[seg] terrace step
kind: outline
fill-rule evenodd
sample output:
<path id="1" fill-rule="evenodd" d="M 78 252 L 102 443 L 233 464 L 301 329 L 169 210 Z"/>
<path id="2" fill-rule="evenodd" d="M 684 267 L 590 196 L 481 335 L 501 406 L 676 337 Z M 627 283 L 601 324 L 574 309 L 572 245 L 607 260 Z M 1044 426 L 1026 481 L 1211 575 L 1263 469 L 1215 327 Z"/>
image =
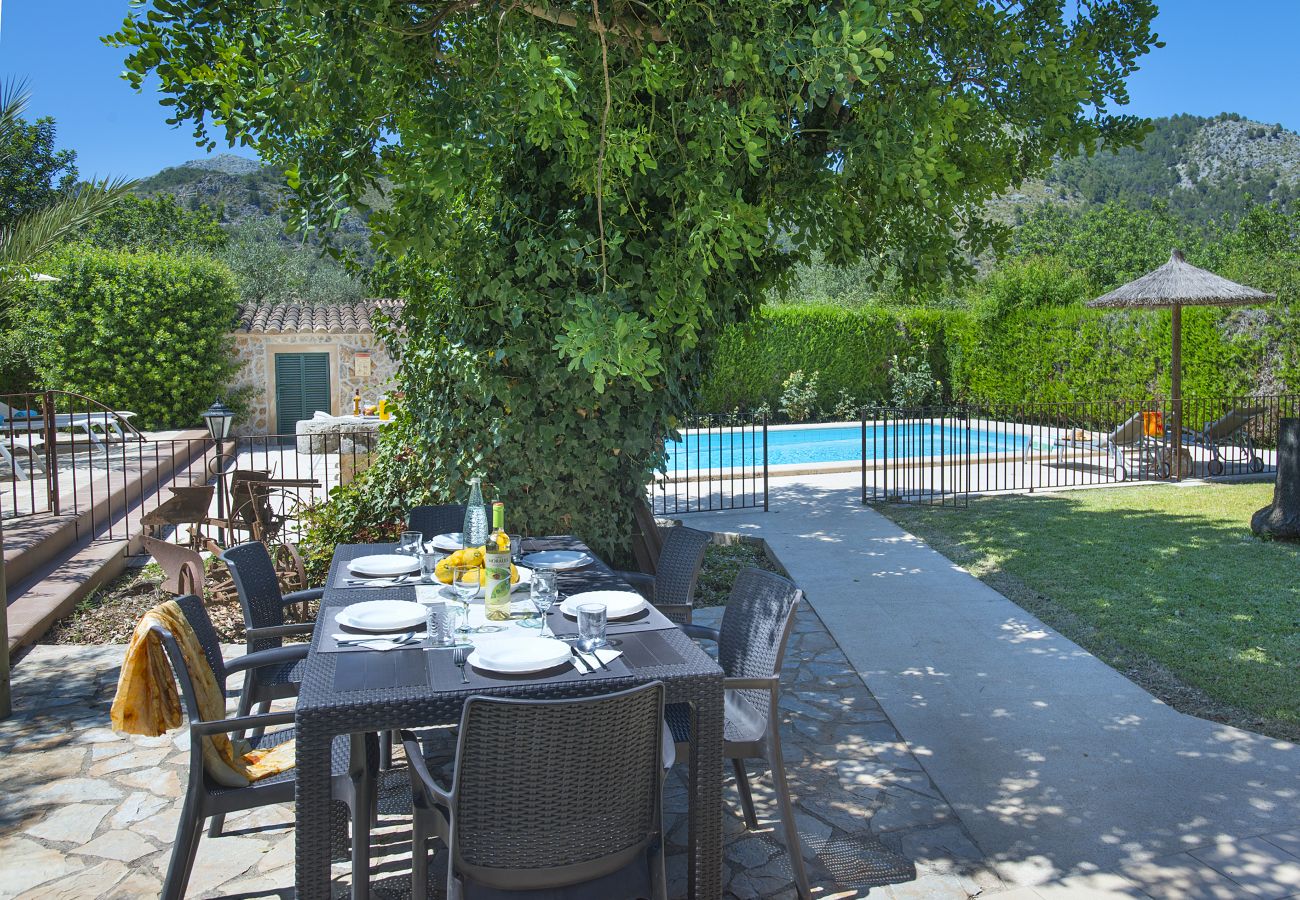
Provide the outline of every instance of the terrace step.
<path id="1" fill-rule="evenodd" d="M 79 601 L 124 571 L 127 557 L 140 551 L 145 530 L 139 523 L 142 515 L 166 499 L 169 484 L 206 480 L 207 432 L 189 430 L 154 434 L 156 452 L 133 471 L 102 474 L 81 485 L 75 496 L 71 491 L 61 492 L 61 506 L 76 512 L 61 515 L 39 514 L 6 520 L 4 524 L 4 561 L 8 591 L 8 634 L 10 650 L 38 641 L 55 621 L 71 612 Z"/>

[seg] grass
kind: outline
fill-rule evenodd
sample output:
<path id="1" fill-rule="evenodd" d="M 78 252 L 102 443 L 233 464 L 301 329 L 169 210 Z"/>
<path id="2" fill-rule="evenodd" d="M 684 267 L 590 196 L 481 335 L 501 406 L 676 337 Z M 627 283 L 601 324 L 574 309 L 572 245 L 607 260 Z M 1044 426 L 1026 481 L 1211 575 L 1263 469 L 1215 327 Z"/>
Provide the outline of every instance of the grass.
<path id="1" fill-rule="evenodd" d="M 760 545 L 744 542 L 725 545 L 711 544 L 707 547 L 704 561 L 697 584 L 695 607 L 724 606 L 732 586 L 739 572 L 746 568 L 755 567 L 771 571 L 777 571 L 776 567 L 767 557 Z"/>
<path id="2" fill-rule="evenodd" d="M 1157 486 L 1068 492 L 1049 495 L 977 498 L 964 510 L 892 506 L 877 509 L 1179 710 L 1295 741 L 1300 734 L 1300 545 L 1256 539 L 1247 526 L 1252 513 L 1272 501 L 1272 484 Z"/>

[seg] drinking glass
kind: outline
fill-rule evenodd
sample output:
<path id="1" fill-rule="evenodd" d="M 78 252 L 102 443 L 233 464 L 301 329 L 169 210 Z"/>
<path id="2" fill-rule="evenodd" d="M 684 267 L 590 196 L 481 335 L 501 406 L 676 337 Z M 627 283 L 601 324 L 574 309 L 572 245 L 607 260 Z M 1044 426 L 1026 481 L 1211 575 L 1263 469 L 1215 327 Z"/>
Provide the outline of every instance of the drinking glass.
<path id="1" fill-rule="evenodd" d="M 522 547 L 523 535 L 515 534 L 509 534 L 508 537 L 510 543 L 512 563 L 518 564 L 523 556 Z"/>
<path id="2" fill-rule="evenodd" d="M 557 597 L 555 572 L 551 571 L 540 571 L 534 572 L 530 585 L 530 600 L 538 612 L 541 631 L 539 636 L 548 636 L 547 623 L 547 616 Z"/>
<path id="3" fill-rule="evenodd" d="M 584 651 L 592 651 L 606 645 L 606 634 L 607 608 L 605 604 L 597 603 L 585 603 L 577 606 L 577 616 L 579 632 L 578 648 Z"/>
<path id="4" fill-rule="evenodd" d="M 422 583 L 429 584 L 435 583 L 436 579 L 435 575 L 437 564 L 443 556 L 439 553 L 433 552 L 429 552 L 421 550 L 418 554 L 421 567 L 421 579 Z"/>
<path id="5" fill-rule="evenodd" d="M 461 624 L 456 629 L 458 633 L 465 634 L 473 631 L 469 623 L 469 615 L 470 601 L 477 595 L 479 588 L 479 571 L 477 566 L 455 566 L 451 568 L 452 583 L 456 597 L 462 608 Z"/>
<path id="6" fill-rule="evenodd" d="M 418 553 L 423 543 L 423 536 L 421 532 L 415 531 L 405 531 L 401 533 L 399 545 L 396 552 L 413 556 Z"/>

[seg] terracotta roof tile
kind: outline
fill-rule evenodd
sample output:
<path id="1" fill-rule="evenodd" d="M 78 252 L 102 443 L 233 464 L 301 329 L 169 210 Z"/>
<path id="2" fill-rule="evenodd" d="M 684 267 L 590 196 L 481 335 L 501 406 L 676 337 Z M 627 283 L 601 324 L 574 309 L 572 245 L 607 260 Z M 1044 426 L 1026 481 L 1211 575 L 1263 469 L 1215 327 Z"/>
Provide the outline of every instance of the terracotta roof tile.
<path id="1" fill-rule="evenodd" d="M 238 307 L 236 330 L 243 333 L 262 333 L 266 334 L 295 333 L 343 334 L 372 332 L 371 317 L 380 310 L 389 315 L 399 314 L 403 304 L 401 300 L 385 299 L 368 299 L 350 304 L 244 303 Z"/>

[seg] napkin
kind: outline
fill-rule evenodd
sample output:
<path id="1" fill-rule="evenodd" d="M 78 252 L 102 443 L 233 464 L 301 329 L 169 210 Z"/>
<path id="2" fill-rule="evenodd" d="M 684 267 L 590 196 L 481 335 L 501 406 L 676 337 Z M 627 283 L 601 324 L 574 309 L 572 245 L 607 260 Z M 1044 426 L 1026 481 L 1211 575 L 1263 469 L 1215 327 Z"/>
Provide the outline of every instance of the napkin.
<path id="1" fill-rule="evenodd" d="M 623 655 L 621 651 L 606 647 L 597 649 L 593 651 L 582 651 L 574 644 L 574 653 L 582 657 L 584 662 L 589 662 L 591 667 L 599 671 L 603 671 L 596 659 L 607 664 Z M 585 671 L 579 665 L 575 659 L 574 666 L 581 671 Z"/>

